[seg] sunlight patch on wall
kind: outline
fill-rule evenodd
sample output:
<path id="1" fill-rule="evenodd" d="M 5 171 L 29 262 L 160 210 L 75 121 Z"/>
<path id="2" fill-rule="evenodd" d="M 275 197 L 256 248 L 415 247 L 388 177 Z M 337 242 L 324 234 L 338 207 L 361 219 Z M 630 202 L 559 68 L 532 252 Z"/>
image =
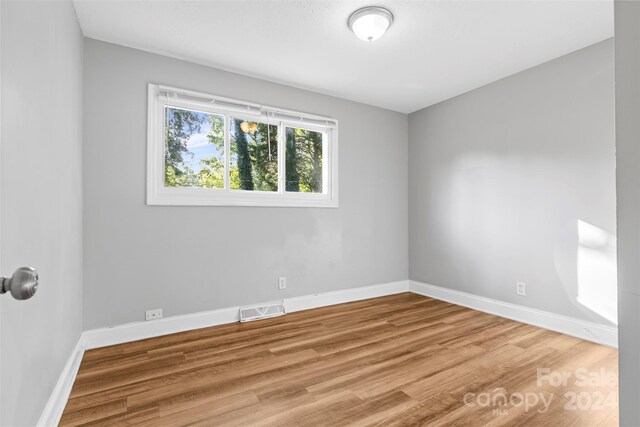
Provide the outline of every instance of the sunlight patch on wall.
<path id="1" fill-rule="evenodd" d="M 617 325 L 617 274 L 616 251 L 616 237 L 610 233 L 584 221 L 578 219 L 578 244 L 577 261 L 578 291 L 577 300 L 580 304 L 613 323 Z"/>

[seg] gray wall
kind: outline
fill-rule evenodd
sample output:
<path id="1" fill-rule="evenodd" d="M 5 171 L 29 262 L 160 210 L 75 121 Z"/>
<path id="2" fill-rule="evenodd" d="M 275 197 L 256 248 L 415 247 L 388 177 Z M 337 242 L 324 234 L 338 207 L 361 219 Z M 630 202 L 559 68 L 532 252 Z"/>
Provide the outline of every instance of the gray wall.
<path id="1" fill-rule="evenodd" d="M 4 426 L 34 426 L 82 330 L 82 183 L 81 153 L 82 147 L 82 37 L 71 2 L 23 2 L 1 1 L 2 58 L 1 79 L 2 106 L 1 157 L 1 250 L 0 261 L 2 274 L 11 274 L 15 268 L 25 265 L 35 266 L 40 273 L 41 285 L 35 297 L 27 301 L 16 301 L 7 296 L 0 297 L 2 326 L 0 347 L 1 351 L 2 418 L 0 424 Z"/>
<path id="2" fill-rule="evenodd" d="M 619 402 L 621 426 L 640 426 L 640 263 L 640 231 L 638 219 L 640 215 L 640 29 L 640 3 L 627 1 L 615 1 L 615 10 L 616 143 L 617 163 L 616 175 L 617 183 L 617 201 L 619 296 Z"/>
<path id="3" fill-rule="evenodd" d="M 144 320 L 144 310 L 163 307 L 165 316 L 169 316 L 287 297 L 408 279 L 407 196 L 407 115 L 401 114 L 217 70 L 157 55 L 92 40 L 85 40 L 84 246 L 85 250 L 84 322 L 87 329 Z M 301 208 L 191 207 L 145 206 L 147 89 L 149 81 L 330 116 L 340 120 L 340 207 L 336 209 Z M 289 290 L 277 292 L 277 276 L 287 276 Z"/>
<path id="4" fill-rule="evenodd" d="M 577 302 L 577 220 L 585 221 L 611 235 L 615 234 L 614 77 L 613 39 L 594 45 L 409 115 L 409 189 L 410 279 L 605 324 L 612 324 Z M 527 282 L 527 297 L 516 296 L 515 281 Z M 615 306 L 615 279 L 609 291 Z"/>

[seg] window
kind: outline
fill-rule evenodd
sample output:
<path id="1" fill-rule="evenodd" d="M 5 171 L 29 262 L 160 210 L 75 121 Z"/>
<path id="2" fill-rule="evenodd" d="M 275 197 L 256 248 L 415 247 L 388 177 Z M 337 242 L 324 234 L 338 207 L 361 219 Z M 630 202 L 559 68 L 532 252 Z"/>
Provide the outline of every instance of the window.
<path id="1" fill-rule="evenodd" d="M 231 117 L 230 122 L 230 148 L 231 152 L 230 185 L 231 190 L 262 191 L 277 192 L 279 183 L 278 170 L 278 126 L 260 122 Z"/>
<path id="2" fill-rule="evenodd" d="M 338 207 L 338 172 L 337 121 L 330 118 L 287 110 L 158 85 L 150 84 L 149 89 L 147 202 L 151 205 L 182 205 Z"/>

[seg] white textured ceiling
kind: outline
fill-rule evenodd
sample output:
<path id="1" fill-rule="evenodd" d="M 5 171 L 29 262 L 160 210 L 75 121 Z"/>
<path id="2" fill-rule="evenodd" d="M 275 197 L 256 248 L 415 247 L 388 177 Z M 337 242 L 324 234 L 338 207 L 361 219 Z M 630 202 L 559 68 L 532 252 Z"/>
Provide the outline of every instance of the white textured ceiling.
<path id="1" fill-rule="evenodd" d="M 417 110 L 613 36 L 613 3 L 609 1 L 554 0 L 522 1 L 455 1 L 382 0 L 378 1 L 316 0 L 151 1 L 75 0 L 75 6 L 83 33 L 87 37 L 158 53 L 215 67 L 407 113 Z M 347 18 L 355 9 L 370 5 L 384 6 L 393 12 L 396 20 L 386 35 L 374 43 L 366 43 L 356 38 L 346 26 Z"/>

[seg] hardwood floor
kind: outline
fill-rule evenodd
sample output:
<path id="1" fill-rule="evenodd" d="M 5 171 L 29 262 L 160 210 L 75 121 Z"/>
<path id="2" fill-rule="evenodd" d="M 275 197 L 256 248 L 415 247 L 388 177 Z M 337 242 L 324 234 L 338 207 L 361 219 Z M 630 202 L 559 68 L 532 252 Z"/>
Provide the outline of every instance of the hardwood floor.
<path id="1" fill-rule="evenodd" d="M 339 426 L 344 425 L 515 425 L 576 426 L 617 425 L 617 350 L 414 294 L 402 294 L 316 309 L 252 323 L 224 325 L 93 350 L 86 352 L 60 425 L 143 425 L 156 426 L 205 425 Z M 538 385 L 538 368 L 542 376 Z"/>

